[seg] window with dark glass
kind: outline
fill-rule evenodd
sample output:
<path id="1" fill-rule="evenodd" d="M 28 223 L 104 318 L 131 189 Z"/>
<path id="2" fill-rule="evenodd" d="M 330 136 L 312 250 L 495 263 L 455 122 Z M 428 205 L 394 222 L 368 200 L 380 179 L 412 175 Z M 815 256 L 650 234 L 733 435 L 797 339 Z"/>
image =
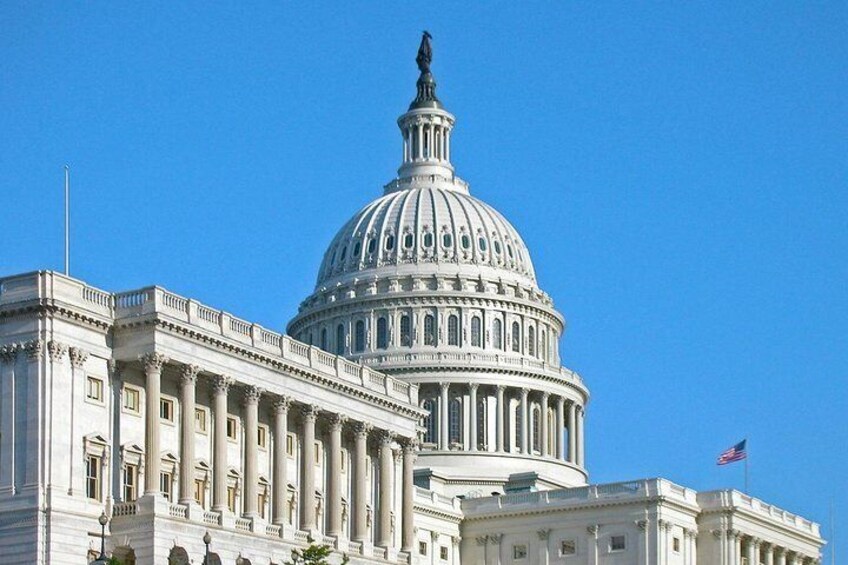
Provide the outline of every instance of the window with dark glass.
<path id="1" fill-rule="evenodd" d="M 376 249 L 376 238 L 371 238 L 368 243 L 368 252 L 369 254 L 373 254 Z"/>
<path id="2" fill-rule="evenodd" d="M 386 238 L 385 243 L 385 248 L 387 251 L 391 251 L 394 247 L 394 236 L 389 234 Z"/>
<path id="3" fill-rule="evenodd" d="M 321 349 L 326 351 L 328 349 L 327 336 L 327 330 L 328 329 L 324 328 L 321 330 L 320 337 L 320 345 Z"/>
<path id="4" fill-rule="evenodd" d="M 423 239 L 423 243 L 425 248 L 429 248 L 433 246 L 433 234 L 428 232 L 429 233 L 425 233 Z"/>
<path id="5" fill-rule="evenodd" d="M 402 315 L 400 321 L 400 338 L 401 346 L 407 347 L 412 345 L 411 332 L 411 319 L 409 315 Z"/>
<path id="6" fill-rule="evenodd" d="M 355 348 L 355 352 L 363 352 L 365 348 L 365 325 L 364 321 L 360 320 L 355 323 L 355 337 L 354 342 Z"/>
<path id="7" fill-rule="evenodd" d="M 88 499 L 101 500 L 101 490 L 100 486 L 101 482 L 101 458 L 93 455 L 88 455 L 85 460 L 86 480 L 86 495 Z"/>
<path id="8" fill-rule="evenodd" d="M 404 236 L 404 246 L 406 249 L 410 249 L 413 247 L 414 239 L 413 235 L 409 233 Z"/>
<path id="9" fill-rule="evenodd" d="M 360 242 L 356 242 L 353 252 L 353 257 L 359 257 L 361 249 L 361 244 Z"/>
<path id="10" fill-rule="evenodd" d="M 501 245 L 499 241 L 497 240 L 495 240 L 493 244 L 494 249 L 497 254 L 501 254 Z"/>
<path id="11" fill-rule="evenodd" d="M 486 239 L 482 237 L 481 236 L 478 240 L 479 249 L 483 252 L 487 251 L 487 247 L 488 247 Z"/>
<path id="12" fill-rule="evenodd" d="M 492 326 L 492 343 L 494 348 L 499 350 L 502 349 L 502 323 L 500 319 L 494 319 Z"/>
<path id="13" fill-rule="evenodd" d="M 448 345 L 459 346 L 459 321 L 457 315 L 450 315 L 448 319 Z"/>
<path id="14" fill-rule="evenodd" d="M 469 249 L 470 247 L 470 240 L 469 236 L 465 234 L 461 236 L 461 244 L 464 250 L 465 249 Z"/>
<path id="15" fill-rule="evenodd" d="M 488 431 L 487 426 L 487 405 L 486 400 L 481 398 L 477 402 L 477 437 L 478 449 L 485 449 Z"/>
<path id="16" fill-rule="evenodd" d="M 535 330 L 532 326 L 528 328 L 528 355 L 535 356 Z"/>
<path id="17" fill-rule="evenodd" d="M 387 320 L 384 316 L 377 319 L 377 349 L 386 349 L 388 345 L 388 341 Z"/>
<path id="18" fill-rule="evenodd" d="M 481 321 L 479 317 L 475 316 L 471 318 L 471 345 L 475 347 L 479 347 L 482 345 L 481 334 Z"/>
<path id="19" fill-rule="evenodd" d="M 462 432 L 461 428 L 462 418 L 462 409 L 461 398 L 455 397 L 450 401 L 449 420 L 449 439 L 450 443 L 460 443 L 462 440 Z"/>
<path id="20" fill-rule="evenodd" d="M 336 329 L 336 355 L 343 355 L 345 350 L 345 332 L 343 324 L 339 324 Z"/>
<path id="21" fill-rule="evenodd" d="M 452 236 L 450 233 L 446 233 L 444 234 L 443 235 L 443 246 L 447 248 L 452 247 Z"/>
<path id="22" fill-rule="evenodd" d="M 341 261 L 344 261 L 346 257 L 346 246 L 342 248 L 342 250 L 340 258 Z"/>
<path id="23" fill-rule="evenodd" d="M 436 345 L 435 326 L 435 317 L 431 314 L 427 314 L 424 319 L 424 345 L 431 346 Z"/>
<path id="24" fill-rule="evenodd" d="M 428 399 L 423 402 L 422 407 L 427 413 L 424 419 L 424 426 L 425 430 L 424 439 L 424 443 L 435 443 L 436 439 L 435 426 L 436 417 L 435 410 L 435 404 L 432 400 Z"/>
<path id="25" fill-rule="evenodd" d="M 512 327 L 512 337 L 511 335 L 512 343 L 512 348 L 513 352 L 521 352 L 521 340 L 520 327 L 518 322 L 513 322 Z"/>

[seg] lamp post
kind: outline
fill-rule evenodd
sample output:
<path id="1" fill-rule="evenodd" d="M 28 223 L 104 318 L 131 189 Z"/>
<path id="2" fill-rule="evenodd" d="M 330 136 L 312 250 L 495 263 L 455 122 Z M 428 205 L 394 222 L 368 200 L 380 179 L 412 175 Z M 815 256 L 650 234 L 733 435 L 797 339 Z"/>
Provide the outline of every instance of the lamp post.
<path id="1" fill-rule="evenodd" d="M 108 518 L 104 510 L 98 520 L 99 525 L 100 523 L 101 529 L 101 548 L 100 553 L 98 557 L 91 565 L 104 565 L 108 564 L 108 559 L 105 553 L 105 528 L 108 522 Z"/>
<path id="2" fill-rule="evenodd" d="M 209 546 L 211 542 L 212 538 L 208 531 L 203 535 L 203 541 L 205 545 L 205 555 L 203 565 L 209 565 Z"/>

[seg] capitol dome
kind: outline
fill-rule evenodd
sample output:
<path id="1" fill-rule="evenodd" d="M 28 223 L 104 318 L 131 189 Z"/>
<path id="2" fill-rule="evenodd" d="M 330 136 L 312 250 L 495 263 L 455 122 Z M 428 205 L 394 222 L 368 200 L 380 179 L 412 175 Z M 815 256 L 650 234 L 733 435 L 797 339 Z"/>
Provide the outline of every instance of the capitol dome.
<path id="1" fill-rule="evenodd" d="M 316 286 L 321 288 L 351 277 L 374 276 L 405 272 L 450 274 L 469 273 L 469 267 L 487 279 L 504 279 L 535 287 L 535 275 L 527 248 L 515 228 L 496 210 L 470 195 L 465 184 L 454 177 L 452 187 L 443 183 L 418 185 L 396 181 L 386 186 L 386 194 L 361 209 L 337 233 L 325 254 Z"/>
<path id="2" fill-rule="evenodd" d="M 469 184 L 457 176 L 451 161 L 451 140 L 455 119 L 435 96 L 436 83 L 430 71 L 429 36 L 425 35 L 417 61 L 421 72 L 414 101 L 398 121 L 403 143 L 403 158 L 396 177 L 382 188 L 384 194 L 365 206 L 341 227 L 327 248 L 320 267 L 314 292 L 304 300 L 286 329 L 294 338 L 416 385 L 420 406 L 429 414 L 422 423 L 420 462 L 426 468 L 416 472 L 416 483 L 426 487 L 429 480 L 443 481 L 449 493 L 467 496 L 519 488 L 553 488 L 586 484 L 583 448 L 583 415 L 589 392 L 578 374 L 560 365 L 559 343 L 566 321 L 537 283 L 529 251 L 516 229 L 496 210 L 470 194 Z"/>

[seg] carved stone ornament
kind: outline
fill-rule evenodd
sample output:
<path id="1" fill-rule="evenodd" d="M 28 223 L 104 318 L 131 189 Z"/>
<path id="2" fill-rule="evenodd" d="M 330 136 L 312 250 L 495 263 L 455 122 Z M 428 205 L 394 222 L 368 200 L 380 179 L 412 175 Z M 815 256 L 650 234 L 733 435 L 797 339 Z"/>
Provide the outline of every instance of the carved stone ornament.
<path id="1" fill-rule="evenodd" d="M 248 405 L 258 404 L 259 401 L 264 390 L 262 388 L 254 386 L 248 386 L 243 389 L 243 404 Z"/>
<path id="2" fill-rule="evenodd" d="M 310 420 L 314 422 L 317 417 L 319 410 L 318 406 L 313 404 L 307 404 L 301 407 L 301 414 L 304 420 Z"/>
<path id="3" fill-rule="evenodd" d="M 537 536 L 538 534 L 539 540 L 543 541 L 548 540 L 551 529 L 547 528 L 545 529 L 541 529 L 537 531 Z"/>
<path id="4" fill-rule="evenodd" d="M 405 454 L 414 454 L 420 449 L 420 444 L 418 438 L 405 438 L 402 443 L 402 449 Z"/>
<path id="5" fill-rule="evenodd" d="M 212 390 L 215 395 L 226 395 L 230 386 L 232 385 L 233 381 L 231 378 L 223 375 L 218 375 L 212 379 Z"/>
<path id="6" fill-rule="evenodd" d="M 722 531 L 719 529 L 715 529 L 711 530 L 711 532 L 715 539 L 720 539 L 722 535 Z"/>
<path id="7" fill-rule="evenodd" d="M 500 544 L 503 534 L 497 533 L 499 534 L 490 534 L 488 537 L 490 541 L 491 541 L 495 544 Z"/>
<path id="8" fill-rule="evenodd" d="M 644 519 L 636 520 L 635 524 L 641 532 L 642 531 L 646 531 L 648 523 L 648 521 Z"/>
<path id="9" fill-rule="evenodd" d="M 183 366 L 181 372 L 181 384 L 184 386 L 195 385 L 197 377 L 200 371 L 200 367 L 196 365 L 188 364 Z"/>
<path id="10" fill-rule="evenodd" d="M 488 540 L 488 536 L 479 536 L 475 538 L 476 544 L 479 546 L 484 546 L 487 544 Z"/>
<path id="11" fill-rule="evenodd" d="M 68 350 L 68 346 L 60 342 L 54 340 L 50 340 L 47 344 L 48 353 L 50 357 L 53 362 L 59 362 L 63 358 L 65 354 Z"/>
<path id="12" fill-rule="evenodd" d="M 89 356 L 88 352 L 80 348 L 74 347 L 69 347 L 69 356 L 73 367 L 79 369 L 83 367 Z"/>
<path id="13" fill-rule="evenodd" d="M 347 420 L 347 416 L 337 413 L 333 413 L 329 415 L 328 420 L 331 429 L 336 430 L 341 430 L 341 429 Z"/>
<path id="14" fill-rule="evenodd" d="M 357 422 L 354 426 L 354 433 L 358 436 L 363 436 L 367 437 L 367 435 L 371 432 L 372 428 L 371 424 L 364 422 Z"/>
<path id="15" fill-rule="evenodd" d="M 390 447 L 395 438 L 395 434 L 388 430 L 382 430 L 379 435 L 379 441 L 380 445 L 386 447 Z"/>
<path id="16" fill-rule="evenodd" d="M 599 526 L 597 525 L 590 525 L 585 529 L 587 529 L 587 533 L 590 535 L 597 535 L 597 534 L 599 530 Z"/>
<path id="17" fill-rule="evenodd" d="M 7 344 L 9 345 L 0 346 L 0 362 L 12 363 L 16 358 L 19 347 L 17 344 Z"/>
<path id="18" fill-rule="evenodd" d="M 32 361 L 37 360 L 41 355 L 43 351 L 44 347 L 44 341 L 40 339 L 36 339 L 26 342 L 24 345 L 24 349 L 29 360 Z"/>
<path id="19" fill-rule="evenodd" d="M 440 534 L 439 532 L 435 531 L 431 531 L 431 539 L 433 543 L 435 543 L 439 540 Z"/>
<path id="20" fill-rule="evenodd" d="M 160 372 L 164 364 L 168 362 L 168 358 L 163 354 L 155 352 L 150 352 L 150 353 L 139 355 L 139 360 L 142 364 L 146 373 Z"/>
<path id="21" fill-rule="evenodd" d="M 284 396 L 280 396 L 274 401 L 273 406 L 274 412 L 277 414 L 287 413 L 290 407 L 292 402 L 290 397 Z"/>

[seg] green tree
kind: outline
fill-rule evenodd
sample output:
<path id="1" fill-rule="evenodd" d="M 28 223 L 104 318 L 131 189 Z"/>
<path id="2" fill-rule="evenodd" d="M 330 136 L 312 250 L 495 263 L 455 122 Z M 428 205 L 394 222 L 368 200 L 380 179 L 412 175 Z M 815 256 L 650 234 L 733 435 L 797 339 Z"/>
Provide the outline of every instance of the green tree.
<path id="1" fill-rule="evenodd" d="M 296 549 L 292 550 L 291 560 L 286 562 L 285 565 L 331 565 L 327 559 L 332 553 L 332 548 L 328 545 L 319 545 L 314 543 L 314 539 L 310 536 L 306 539 L 310 545 L 306 548 L 302 550 Z M 341 563 L 344 565 L 350 561 L 346 554 L 344 555 Z"/>

